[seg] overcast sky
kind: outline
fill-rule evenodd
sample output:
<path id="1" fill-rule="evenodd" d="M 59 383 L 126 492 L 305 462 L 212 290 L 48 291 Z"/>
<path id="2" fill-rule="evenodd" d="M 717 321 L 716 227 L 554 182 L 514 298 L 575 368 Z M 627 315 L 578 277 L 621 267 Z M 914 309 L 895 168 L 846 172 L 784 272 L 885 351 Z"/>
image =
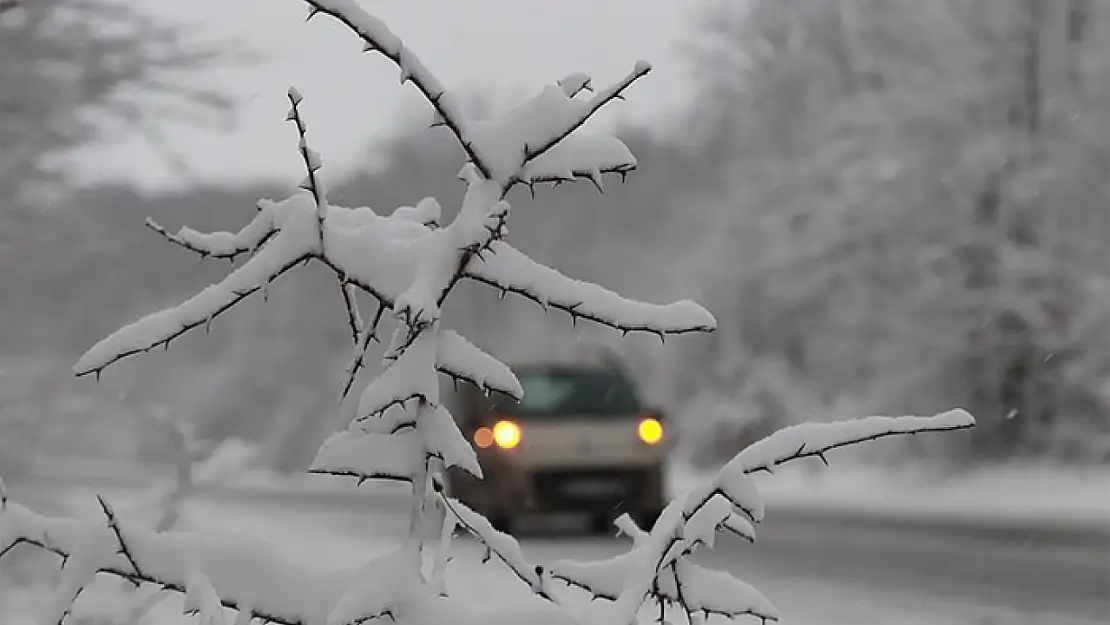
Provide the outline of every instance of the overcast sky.
<path id="1" fill-rule="evenodd" d="M 267 177 L 298 181 L 301 175 L 295 150 L 295 130 L 283 121 L 287 106 L 285 91 L 292 83 L 304 94 L 312 144 L 323 154 L 326 169 L 346 172 L 364 162 L 366 150 L 374 139 L 389 133 L 402 119 L 431 121 L 431 110 L 411 85 L 399 86 L 397 70 L 381 56 L 360 54 L 361 46 L 355 37 L 325 15 L 305 23 L 306 8 L 301 0 L 129 0 L 134 4 L 166 19 L 191 23 L 204 40 L 234 39 L 263 57 L 262 65 L 214 70 L 203 75 L 206 84 L 224 89 L 240 104 L 234 127 L 217 132 L 166 126 L 171 144 L 200 178 L 211 181 Z M 359 0 L 363 7 L 382 18 L 400 35 L 449 88 L 483 94 L 501 106 L 517 101 L 562 76 L 581 70 L 591 75 L 599 85 L 621 77 L 639 59 L 649 60 L 656 69 L 627 93 L 629 100 L 612 104 L 598 122 L 662 120 L 682 103 L 687 71 L 681 47 L 689 38 L 697 10 L 682 0 Z M 81 177 L 88 179 L 127 176 L 148 187 L 187 184 L 189 180 L 158 160 L 155 152 L 138 140 L 114 141 L 105 142 L 79 155 Z"/>

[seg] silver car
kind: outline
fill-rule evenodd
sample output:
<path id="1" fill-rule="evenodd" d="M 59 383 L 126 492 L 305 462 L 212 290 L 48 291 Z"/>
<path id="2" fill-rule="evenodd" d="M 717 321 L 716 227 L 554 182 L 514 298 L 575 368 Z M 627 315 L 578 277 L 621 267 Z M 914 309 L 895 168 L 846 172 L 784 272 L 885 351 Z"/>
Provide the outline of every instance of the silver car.
<path id="1" fill-rule="evenodd" d="M 525 392 L 521 402 L 495 395 L 488 397 L 472 387 L 458 389 L 452 408 L 463 431 L 475 445 L 485 477 L 482 481 L 452 469 L 448 484 L 451 493 L 504 529 L 509 529 L 520 515 L 569 512 L 589 514 L 594 531 L 608 531 L 612 520 L 625 511 L 642 524 L 650 525 L 664 505 L 664 469 L 667 436 L 660 413 L 644 406 L 632 381 L 617 369 L 590 364 L 528 364 L 513 367 Z"/>

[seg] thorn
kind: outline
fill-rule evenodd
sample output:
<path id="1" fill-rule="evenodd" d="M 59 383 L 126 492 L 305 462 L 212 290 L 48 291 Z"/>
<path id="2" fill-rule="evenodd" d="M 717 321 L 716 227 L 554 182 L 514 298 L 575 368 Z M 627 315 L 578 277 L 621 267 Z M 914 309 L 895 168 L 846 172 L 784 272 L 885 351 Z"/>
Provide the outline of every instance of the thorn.
<path id="1" fill-rule="evenodd" d="M 827 468 L 831 465 L 830 464 L 823 452 L 819 452 L 817 455 Z"/>
<path id="2" fill-rule="evenodd" d="M 309 10 L 309 11 L 305 21 L 308 22 L 320 12 L 320 8 L 313 6 Z"/>

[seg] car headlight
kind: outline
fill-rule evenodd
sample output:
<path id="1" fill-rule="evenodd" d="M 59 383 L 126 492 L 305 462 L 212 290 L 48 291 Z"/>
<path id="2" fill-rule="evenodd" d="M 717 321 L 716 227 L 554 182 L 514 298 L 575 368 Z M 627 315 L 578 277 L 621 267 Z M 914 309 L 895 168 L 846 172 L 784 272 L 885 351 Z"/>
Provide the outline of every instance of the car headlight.
<path id="1" fill-rule="evenodd" d="M 492 437 L 497 446 L 503 449 L 512 449 L 518 446 L 521 440 L 521 431 L 518 425 L 511 421 L 507 420 L 501 420 L 496 423 L 492 430 Z"/>
<path id="2" fill-rule="evenodd" d="M 648 417 L 641 420 L 637 429 L 640 440 L 649 445 L 655 445 L 661 442 L 664 436 L 664 429 L 662 423 L 658 420 L 652 417 Z"/>

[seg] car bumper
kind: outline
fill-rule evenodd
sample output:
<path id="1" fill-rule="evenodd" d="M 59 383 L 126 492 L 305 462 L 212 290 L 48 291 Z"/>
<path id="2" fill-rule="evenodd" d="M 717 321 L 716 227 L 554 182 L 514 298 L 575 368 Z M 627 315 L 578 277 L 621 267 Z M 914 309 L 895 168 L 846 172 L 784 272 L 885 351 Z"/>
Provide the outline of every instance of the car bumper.
<path id="1" fill-rule="evenodd" d="M 618 515 L 623 512 L 635 514 L 658 512 L 663 506 L 663 464 L 652 464 L 629 467 L 517 467 L 486 472 L 486 477 L 482 481 L 457 471 L 451 478 L 451 494 L 487 516 L 513 516 L 530 513 L 582 512 Z"/>

